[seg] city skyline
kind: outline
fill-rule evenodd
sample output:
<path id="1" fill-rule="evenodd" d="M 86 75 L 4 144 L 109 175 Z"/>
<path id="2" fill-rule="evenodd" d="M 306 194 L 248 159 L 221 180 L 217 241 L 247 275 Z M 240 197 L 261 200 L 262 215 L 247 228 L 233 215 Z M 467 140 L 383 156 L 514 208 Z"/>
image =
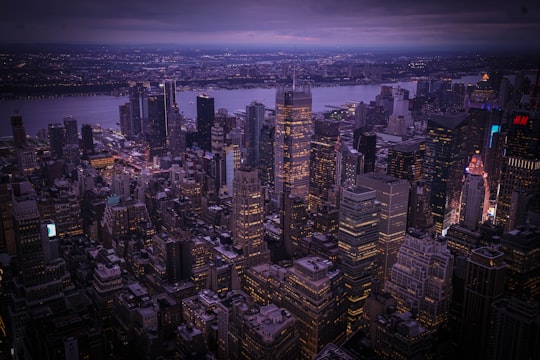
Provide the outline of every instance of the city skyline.
<path id="1" fill-rule="evenodd" d="M 496 1 L 489 4 L 459 1 L 435 3 L 419 0 L 405 4 L 390 0 L 380 1 L 375 4 L 365 1 L 303 1 L 299 2 L 269 1 L 253 3 L 241 0 L 223 2 L 211 0 L 203 3 L 191 1 L 150 3 L 141 1 L 91 2 L 69 2 L 60 0 L 50 4 L 35 1 L 5 3 L 0 16 L 0 44 L 25 43 L 62 43 L 127 45 L 132 44 L 177 44 L 203 46 L 217 45 L 246 46 L 314 47 L 319 46 L 368 48 L 417 49 L 423 48 L 485 50 L 539 50 L 533 37 L 540 31 L 539 4 L 529 0 L 518 3 Z"/>

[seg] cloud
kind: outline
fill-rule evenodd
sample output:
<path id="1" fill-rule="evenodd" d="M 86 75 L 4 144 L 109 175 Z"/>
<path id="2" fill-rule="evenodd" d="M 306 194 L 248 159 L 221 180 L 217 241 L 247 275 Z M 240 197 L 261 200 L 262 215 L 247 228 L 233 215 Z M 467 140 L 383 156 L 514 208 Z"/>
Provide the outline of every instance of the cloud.
<path id="1" fill-rule="evenodd" d="M 458 0 L 452 1 L 412 0 L 407 2 L 394 0 L 371 1 L 363 0 L 305 0 L 301 1 L 281 0 L 266 1 L 226 0 L 158 0 L 154 1 L 140 0 L 59 0 L 29 1 L 7 1 L 0 15 L 0 42 L 83 42 L 106 43 L 160 42 L 196 43 L 213 42 L 246 43 L 250 41 L 274 43 L 306 43 L 358 45 L 384 42 L 389 45 L 421 43 L 425 45 L 448 44 L 488 44 L 504 46 L 514 44 L 539 47 L 535 37 L 540 31 L 540 4 L 529 0 L 519 4 L 508 1 L 491 2 Z"/>

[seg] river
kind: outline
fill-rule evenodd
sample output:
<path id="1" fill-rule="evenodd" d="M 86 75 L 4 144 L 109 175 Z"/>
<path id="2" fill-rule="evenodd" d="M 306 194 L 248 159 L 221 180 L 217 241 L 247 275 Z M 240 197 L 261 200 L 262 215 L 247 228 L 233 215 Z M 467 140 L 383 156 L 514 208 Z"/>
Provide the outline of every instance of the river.
<path id="1" fill-rule="evenodd" d="M 118 128 L 119 116 L 119 106 L 128 102 L 127 97 L 101 96 L 74 96 L 70 97 L 35 99 L 0 100 L 0 117 L 2 126 L 0 128 L 0 137 L 12 136 L 12 132 L 9 122 L 10 117 L 17 111 L 21 114 L 27 135 L 36 135 L 39 130 L 46 128 L 49 123 L 62 122 L 64 117 L 71 116 L 77 119 L 79 128 L 84 123 L 99 124 L 104 128 Z M 326 106 L 339 106 L 351 101 L 362 102 L 371 102 L 380 93 L 381 85 L 356 85 L 352 86 L 318 87 L 312 88 L 313 106 L 313 112 L 319 112 L 327 110 Z M 275 89 L 260 88 L 227 90 L 223 89 L 208 89 L 203 92 L 215 98 L 215 109 L 226 108 L 230 113 L 240 110 L 245 110 L 245 106 L 255 99 L 270 108 L 275 108 Z M 180 110 L 186 117 L 195 118 L 196 114 L 196 97 L 202 91 L 182 91 L 177 94 L 177 100 Z M 411 98 L 416 94 L 416 81 L 387 84 L 393 86 L 399 86 L 410 91 Z M 480 76 L 467 76 L 454 82 L 474 83 L 480 80 Z"/>

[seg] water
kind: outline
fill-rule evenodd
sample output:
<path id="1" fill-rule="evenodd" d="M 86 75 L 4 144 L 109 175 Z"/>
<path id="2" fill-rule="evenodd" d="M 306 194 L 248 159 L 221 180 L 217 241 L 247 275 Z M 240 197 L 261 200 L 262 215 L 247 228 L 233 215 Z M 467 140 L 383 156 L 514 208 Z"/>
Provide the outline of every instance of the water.
<path id="1" fill-rule="evenodd" d="M 104 128 L 118 128 L 119 116 L 119 106 L 124 104 L 128 101 L 127 97 L 101 96 L 79 96 L 75 97 L 69 97 L 46 99 L 0 100 L 0 123 L 4 126 L 0 126 L 0 137 L 11 136 L 12 132 L 9 120 L 16 110 L 22 115 L 25 128 L 28 135 L 36 135 L 39 130 L 47 128 L 48 123 L 63 122 L 63 117 L 72 116 L 77 119 L 79 128 L 83 123 L 99 124 Z M 356 101 L 371 102 L 380 92 L 381 85 L 356 85 L 352 86 L 326 87 L 312 88 L 313 104 L 313 112 L 328 110 L 326 106 L 340 106 L 350 101 Z M 216 111 L 220 108 L 226 108 L 230 113 L 240 110 L 245 110 L 245 106 L 255 99 L 273 109 L 275 105 L 275 89 L 255 88 L 256 89 L 214 90 L 204 90 L 207 94 L 214 97 Z M 186 117 L 195 118 L 196 114 L 196 97 L 201 91 L 185 91 L 177 94 L 177 101 L 180 109 Z M 412 98 L 416 91 L 416 81 L 388 84 L 408 89 Z M 467 77 L 467 82 L 475 82 L 480 80 L 480 76 Z M 466 82 L 465 78 L 456 80 L 458 82 Z"/>

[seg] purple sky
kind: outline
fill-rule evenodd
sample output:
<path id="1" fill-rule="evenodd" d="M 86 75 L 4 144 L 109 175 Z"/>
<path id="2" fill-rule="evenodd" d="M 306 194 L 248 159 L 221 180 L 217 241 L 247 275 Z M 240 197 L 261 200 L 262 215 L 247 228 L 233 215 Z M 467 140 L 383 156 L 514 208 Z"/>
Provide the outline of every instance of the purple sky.
<path id="1" fill-rule="evenodd" d="M 473 48 L 482 46 L 511 47 L 540 49 L 540 0 L 507 1 L 461 0 L 270 0 L 39 0 L 6 0 L 0 7 L 0 43 L 45 43 L 154 44 L 160 43 L 197 45 L 214 44 L 308 45 L 374 47 L 419 47 L 424 46 Z"/>

